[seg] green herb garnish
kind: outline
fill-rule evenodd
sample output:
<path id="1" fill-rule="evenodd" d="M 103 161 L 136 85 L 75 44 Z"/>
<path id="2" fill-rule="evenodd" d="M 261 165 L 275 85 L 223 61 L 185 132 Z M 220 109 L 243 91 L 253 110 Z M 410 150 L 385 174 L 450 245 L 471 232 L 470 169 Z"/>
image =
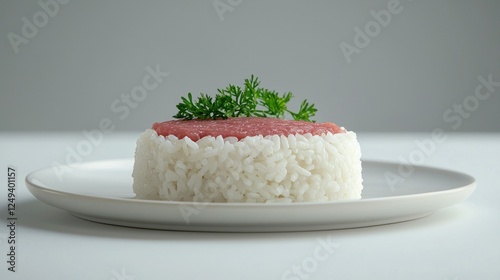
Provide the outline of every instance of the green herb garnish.
<path id="1" fill-rule="evenodd" d="M 313 104 L 309 104 L 305 99 L 301 104 L 298 112 L 292 112 L 287 107 L 287 103 L 295 96 L 290 92 L 280 95 L 276 91 L 260 88 L 258 78 L 252 75 L 250 79 L 245 79 L 244 88 L 233 85 L 229 85 L 224 89 L 219 89 L 214 98 L 206 94 L 201 93 L 197 100 L 193 100 L 192 94 L 189 92 L 187 98 L 182 96 L 182 103 L 177 104 L 178 112 L 173 118 L 189 120 L 194 119 L 226 119 L 232 117 L 267 117 L 284 118 L 286 113 L 289 113 L 294 120 L 301 120 L 315 122 L 309 118 L 314 116 L 317 110 Z"/>

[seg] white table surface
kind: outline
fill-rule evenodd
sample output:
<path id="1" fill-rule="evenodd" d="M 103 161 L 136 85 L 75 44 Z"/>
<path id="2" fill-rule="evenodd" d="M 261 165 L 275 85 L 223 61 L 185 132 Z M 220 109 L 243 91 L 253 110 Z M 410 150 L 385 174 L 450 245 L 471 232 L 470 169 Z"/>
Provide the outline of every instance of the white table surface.
<path id="1" fill-rule="evenodd" d="M 116 280 L 167 279 L 420 279 L 452 280 L 475 279 L 500 279 L 500 134 L 448 134 L 444 142 L 436 144 L 436 150 L 425 158 L 424 164 L 463 172 L 474 176 L 478 183 L 475 193 L 465 202 L 440 210 L 428 217 L 413 221 L 374 227 L 343 230 L 285 233 L 212 233 L 182 232 L 136 229 L 99 224 L 83 220 L 39 201 L 26 189 L 24 178 L 29 172 L 49 166 L 55 161 L 64 163 L 68 148 L 74 147 L 85 137 L 80 133 L 62 133 L 0 133 L 0 215 L 3 219 L 0 228 L 0 279 L 112 279 Z M 379 134 L 359 133 L 358 138 L 361 144 L 364 159 L 400 162 L 418 148 L 414 140 L 430 139 L 431 133 L 409 134 Z M 136 139 L 139 133 L 121 133 L 116 132 L 105 136 L 103 141 L 84 157 L 84 161 L 133 157 Z M 17 184 L 16 273 L 7 271 L 8 236 L 7 218 L 7 169 L 9 165 L 17 167 Z M 310 271 L 304 271 L 303 264 L 310 261 L 322 239 L 339 245 Z M 297 270 L 302 272 L 285 274 Z"/>

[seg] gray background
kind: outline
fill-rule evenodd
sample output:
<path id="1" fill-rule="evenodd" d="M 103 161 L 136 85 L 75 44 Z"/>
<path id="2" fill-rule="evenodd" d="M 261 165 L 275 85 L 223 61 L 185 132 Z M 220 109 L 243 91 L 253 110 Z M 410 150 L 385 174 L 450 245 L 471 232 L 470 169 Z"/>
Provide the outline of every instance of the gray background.
<path id="1" fill-rule="evenodd" d="M 430 131 L 437 127 L 452 131 L 500 131 L 500 86 L 489 98 L 480 101 L 466 117 L 453 112 L 448 115 L 454 121 L 443 119 L 443 113 L 466 100 L 471 101 L 480 76 L 492 75 L 494 81 L 500 81 L 500 1 L 420 1 L 401 0 L 401 13 L 391 15 L 391 21 L 348 63 L 340 48 L 342 42 L 354 45 L 355 27 L 361 28 L 374 19 L 370 12 L 386 9 L 389 1 L 291 1 L 219 0 L 233 5 L 232 10 L 218 15 L 212 1 L 74 1 L 58 5 L 59 11 L 25 44 L 21 44 L 17 55 L 8 37 L 9 32 L 22 36 L 23 16 L 33 23 L 33 15 L 42 10 L 37 1 L 0 1 L 0 131 L 75 130 L 97 129 L 102 118 L 109 118 L 117 130 L 143 130 L 154 122 L 170 119 L 181 96 L 189 92 L 215 93 L 215 89 L 231 83 L 240 83 L 252 73 L 260 78 L 264 87 L 293 92 L 298 100 L 306 98 L 318 106 L 317 121 L 332 121 L 356 131 Z M 130 95 L 133 87 L 140 85 L 147 72 L 144 68 L 157 66 L 171 74 L 125 117 L 111 109 L 111 104 L 122 95 Z"/>

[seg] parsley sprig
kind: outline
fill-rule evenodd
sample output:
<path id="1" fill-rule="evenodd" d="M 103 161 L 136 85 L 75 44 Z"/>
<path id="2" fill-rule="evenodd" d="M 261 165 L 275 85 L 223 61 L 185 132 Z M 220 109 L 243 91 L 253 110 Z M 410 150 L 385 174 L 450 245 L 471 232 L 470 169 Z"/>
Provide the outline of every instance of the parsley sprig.
<path id="1" fill-rule="evenodd" d="M 188 93 L 187 97 L 182 97 L 182 102 L 177 105 L 178 113 L 172 117 L 185 120 L 198 119 L 226 119 L 232 117 L 267 117 L 284 118 L 287 113 L 295 120 L 301 120 L 315 122 L 311 119 L 315 114 L 317 110 L 313 104 L 309 104 L 305 99 L 301 104 L 298 112 L 294 112 L 288 109 L 287 104 L 294 96 L 291 92 L 280 94 L 275 91 L 270 90 L 259 87 L 260 83 L 257 77 L 252 75 L 250 79 L 245 79 L 244 87 L 229 85 L 224 89 L 218 89 L 218 93 L 213 97 L 203 93 L 195 100 L 193 100 L 192 94 Z"/>

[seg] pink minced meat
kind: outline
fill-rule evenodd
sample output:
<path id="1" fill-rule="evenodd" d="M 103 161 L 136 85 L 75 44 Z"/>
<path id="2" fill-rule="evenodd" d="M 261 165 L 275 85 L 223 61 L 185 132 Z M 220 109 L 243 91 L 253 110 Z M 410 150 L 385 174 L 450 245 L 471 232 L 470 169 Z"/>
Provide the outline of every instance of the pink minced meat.
<path id="1" fill-rule="evenodd" d="M 324 123 L 316 123 L 301 121 L 286 120 L 275 118 L 244 117 L 232 118 L 224 120 L 175 120 L 158 123 L 154 123 L 152 128 L 161 136 L 174 135 L 180 139 L 187 137 L 194 141 L 196 141 L 206 136 L 211 136 L 215 137 L 220 136 L 224 138 L 229 137 L 235 137 L 240 140 L 248 136 L 288 135 L 303 134 L 311 133 L 313 135 L 320 135 L 329 132 L 334 133 L 344 133 L 345 130 L 333 123 L 326 122 Z"/>

